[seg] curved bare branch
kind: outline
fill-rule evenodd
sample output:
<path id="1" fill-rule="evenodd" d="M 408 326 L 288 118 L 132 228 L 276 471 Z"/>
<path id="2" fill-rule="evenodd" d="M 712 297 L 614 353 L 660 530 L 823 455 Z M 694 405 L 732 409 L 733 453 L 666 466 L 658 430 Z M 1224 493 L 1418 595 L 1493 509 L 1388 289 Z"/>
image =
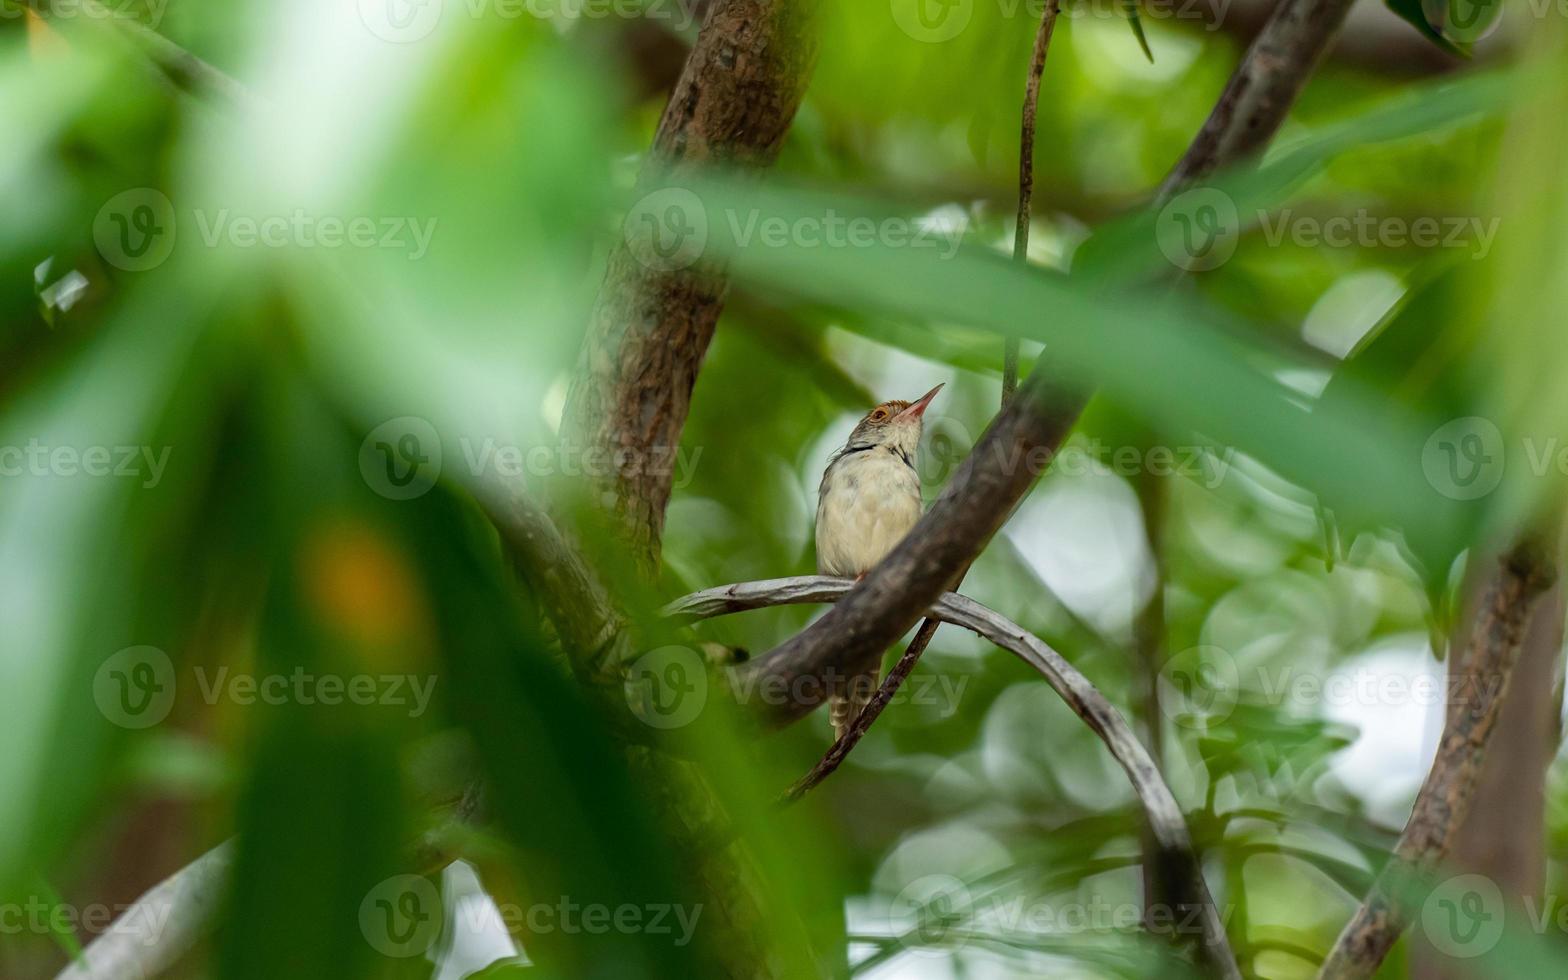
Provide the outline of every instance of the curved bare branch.
<path id="1" fill-rule="evenodd" d="M 1081 672 L 1035 635 L 976 601 L 951 592 L 940 595 L 930 607 L 927 615 L 970 630 L 1010 652 L 1038 671 L 1067 704 L 1101 739 L 1127 775 L 1146 814 L 1152 834 L 1173 866 L 1181 867 L 1192 881 L 1189 893 L 1201 902 L 1202 943 L 1209 957 L 1225 978 L 1241 978 L 1221 920 L 1193 854 L 1193 844 L 1178 804 L 1155 765 L 1122 716 Z M 855 593 L 852 581 L 821 576 L 804 576 L 734 584 L 705 590 L 677 599 L 663 609 L 671 617 L 702 619 L 776 605 L 833 602 Z"/>
<path id="2" fill-rule="evenodd" d="M 173 965 L 205 931 L 227 883 L 235 845 L 230 838 L 164 880 L 135 901 L 63 971 L 55 980 L 119 980 L 157 976 Z"/>

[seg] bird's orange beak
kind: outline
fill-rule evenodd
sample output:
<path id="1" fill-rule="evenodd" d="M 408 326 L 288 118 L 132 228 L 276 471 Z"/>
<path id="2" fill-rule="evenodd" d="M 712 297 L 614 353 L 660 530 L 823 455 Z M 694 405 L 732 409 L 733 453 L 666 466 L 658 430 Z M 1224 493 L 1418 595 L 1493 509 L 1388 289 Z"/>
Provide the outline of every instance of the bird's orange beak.
<path id="1" fill-rule="evenodd" d="M 898 419 L 920 419 L 938 392 L 943 388 L 945 384 L 938 384 L 921 398 L 911 404 L 899 413 Z"/>

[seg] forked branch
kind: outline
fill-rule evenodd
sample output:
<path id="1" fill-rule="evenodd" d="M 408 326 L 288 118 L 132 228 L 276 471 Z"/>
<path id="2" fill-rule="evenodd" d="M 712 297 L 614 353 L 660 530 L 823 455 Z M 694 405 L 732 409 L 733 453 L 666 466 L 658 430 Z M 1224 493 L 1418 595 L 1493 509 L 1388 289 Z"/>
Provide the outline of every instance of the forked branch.
<path id="1" fill-rule="evenodd" d="M 992 610 L 964 596 L 944 592 L 932 605 L 926 615 L 967 629 L 1009 651 L 1039 672 L 1068 705 L 1099 736 L 1128 777 L 1146 814 L 1150 829 L 1171 867 L 1180 868 L 1190 881 L 1187 893 L 1200 902 L 1201 941 L 1207 958 L 1221 977 L 1241 978 L 1223 924 L 1195 859 L 1191 838 L 1178 805 L 1155 765 L 1122 716 L 1082 673 L 1036 636 Z M 665 614 L 675 617 L 702 619 L 775 605 L 835 602 L 851 592 L 854 582 L 817 575 L 725 585 L 688 595 L 665 606 Z"/>

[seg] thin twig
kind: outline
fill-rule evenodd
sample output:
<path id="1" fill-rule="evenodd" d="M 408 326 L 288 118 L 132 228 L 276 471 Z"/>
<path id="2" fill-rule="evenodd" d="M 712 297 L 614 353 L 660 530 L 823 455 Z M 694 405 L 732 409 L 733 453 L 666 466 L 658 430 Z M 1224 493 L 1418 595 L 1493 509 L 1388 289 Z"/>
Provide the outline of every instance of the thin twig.
<path id="1" fill-rule="evenodd" d="M 1042 74 L 1059 9 L 1059 0 L 1047 0 L 1035 39 L 1030 62 L 1021 117 L 1021 141 L 1019 167 L 1019 190 L 1013 255 L 1016 262 L 1027 263 L 1033 189 L 1033 152 L 1035 140 L 1038 100 Z M 1004 359 L 1002 400 L 1005 405 L 1017 388 L 1019 369 L 1020 340 L 1016 337 L 1008 337 L 1004 342 Z"/>
<path id="2" fill-rule="evenodd" d="M 1089 380 L 1060 374 L 1047 377 L 1049 350 L 973 449 L 925 516 L 885 560 L 869 571 L 856 591 L 810 626 L 746 665 L 740 672 L 749 684 L 813 676 L 819 680 L 846 664 L 867 662 L 902 636 L 959 571 L 973 561 L 1003 522 L 1005 512 L 1025 496 L 1048 459 L 1058 450 L 1093 392 Z M 1338 32 L 1349 0 L 1281 0 L 1267 27 L 1240 63 L 1221 102 L 1163 186 L 1163 197 L 1179 191 L 1197 179 L 1260 150 L 1277 131 L 1317 61 Z M 794 698 L 777 710 L 762 708 L 771 724 L 788 724 L 811 712 L 821 701 Z"/>
<path id="3" fill-rule="evenodd" d="M 940 624 L 939 619 L 927 618 L 868 703 L 852 721 L 849 728 L 808 773 L 795 783 L 781 798 L 782 803 L 794 802 L 835 771 L 883 711 L 929 645 Z M 1033 189 L 1033 155 L 1040 84 L 1059 8 L 1059 0 L 1047 0 L 1036 36 L 1028 72 L 1022 113 L 1018 208 L 1015 229 L 1014 260 L 1026 264 L 1027 259 Z M 1002 408 L 1006 407 L 1017 389 L 1019 360 L 1019 339 L 1010 336 L 1004 343 L 1004 362 Z M 955 578 L 951 589 L 957 590 L 968 567 Z"/>
<path id="4" fill-rule="evenodd" d="M 1282 0 L 1252 44 L 1222 93 L 1207 121 L 1161 186 L 1156 203 L 1163 203 L 1221 168 L 1260 153 L 1276 133 L 1300 91 L 1342 27 L 1353 0 Z"/>
<path id="5" fill-rule="evenodd" d="M 1372 976 L 1408 924 L 1411 910 L 1429 890 L 1439 865 L 1451 849 L 1467 814 L 1489 741 L 1537 601 L 1556 578 L 1554 554 L 1542 540 L 1527 535 L 1502 558 L 1470 631 L 1460 691 L 1463 699 L 1450 707 L 1436 756 L 1391 858 L 1378 876 L 1362 905 L 1338 938 L 1318 975 L 1321 980 L 1354 980 Z"/>
<path id="6" fill-rule="evenodd" d="M 237 80 L 153 30 L 123 13 L 110 10 L 97 0 L 80 0 L 81 8 L 89 15 L 84 19 L 97 23 L 111 23 L 118 34 L 152 63 L 176 87 L 189 94 L 202 97 L 215 96 L 222 101 L 241 107 L 252 107 L 258 104 L 258 99 Z"/>
<path id="7" fill-rule="evenodd" d="M 909 675 L 941 622 L 934 618 L 926 618 L 905 651 L 869 701 L 852 721 L 849 727 L 812 769 L 789 788 L 780 798 L 781 805 L 791 803 L 799 799 L 835 771 L 880 715 L 903 682 Z"/>
<path id="8" fill-rule="evenodd" d="M 1009 651 L 1036 669 L 1079 717 L 1098 735 L 1129 777 L 1152 832 L 1170 866 L 1180 868 L 1190 879 L 1189 893 L 1199 905 L 1202 943 L 1207 957 L 1221 977 L 1241 978 L 1222 923 L 1193 854 L 1193 844 L 1179 806 L 1148 754 L 1123 717 L 1084 675 L 1036 636 L 992 610 L 968 598 L 950 592 L 942 594 L 928 612 L 929 617 L 966 628 Z M 666 616 L 700 619 L 782 604 L 835 602 L 855 590 L 855 582 L 815 575 L 721 586 L 684 596 L 664 607 Z"/>

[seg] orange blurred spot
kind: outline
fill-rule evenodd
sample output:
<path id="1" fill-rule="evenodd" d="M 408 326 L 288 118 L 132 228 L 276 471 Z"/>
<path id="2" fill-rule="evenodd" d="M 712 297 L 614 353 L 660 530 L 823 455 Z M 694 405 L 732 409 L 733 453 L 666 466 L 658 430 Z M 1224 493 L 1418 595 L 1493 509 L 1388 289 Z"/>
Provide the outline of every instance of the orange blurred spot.
<path id="1" fill-rule="evenodd" d="M 29 49 L 34 58 L 39 59 L 61 56 L 68 52 L 69 46 L 62 36 L 48 25 L 34 10 L 23 7 L 28 36 Z"/>
<path id="2" fill-rule="evenodd" d="M 382 535 L 364 524 L 346 520 L 319 527 L 304 540 L 299 558 L 302 585 L 312 612 L 327 626 L 370 654 L 395 655 L 410 648 L 426 648 L 429 635 L 427 611 L 414 575 L 400 552 Z"/>

